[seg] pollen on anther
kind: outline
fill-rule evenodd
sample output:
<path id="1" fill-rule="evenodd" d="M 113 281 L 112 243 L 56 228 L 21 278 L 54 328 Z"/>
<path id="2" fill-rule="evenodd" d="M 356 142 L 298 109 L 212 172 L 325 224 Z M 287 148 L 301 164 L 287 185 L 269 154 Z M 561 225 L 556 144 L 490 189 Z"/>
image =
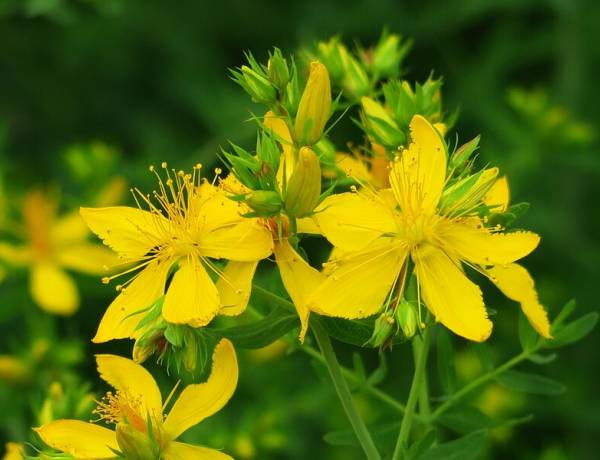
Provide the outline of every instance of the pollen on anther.
<path id="1" fill-rule="evenodd" d="M 103 284 L 108 284 L 110 282 L 110 278 L 106 276 L 105 278 L 104 276 L 101 280 Z"/>
<path id="2" fill-rule="evenodd" d="M 149 169 L 150 172 L 154 172 L 155 168 L 154 165 L 150 165 L 148 169 Z M 131 189 L 132 191 L 134 190 L 132 189 Z"/>
<path id="3" fill-rule="evenodd" d="M 167 162 L 162 162 L 161 165 L 162 168 L 165 169 L 169 166 L 168 165 Z"/>

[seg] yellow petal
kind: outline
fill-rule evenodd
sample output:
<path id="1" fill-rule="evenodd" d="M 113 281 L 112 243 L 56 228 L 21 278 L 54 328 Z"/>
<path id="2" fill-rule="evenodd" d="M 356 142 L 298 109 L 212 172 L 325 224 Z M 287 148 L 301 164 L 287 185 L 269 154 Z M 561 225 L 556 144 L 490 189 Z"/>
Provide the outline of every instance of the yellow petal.
<path id="1" fill-rule="evenodd" d="M 90 229 L 103 240 L 105 244 L 128 259 L 136 259 L 142 257 L 152 248 L 160 244 L 161 228 L 166 229 L 169 225 L 165 218 L 157 214 L 131 207 L 107 207 L 103 208 L 81 208 L 80 212 L 83 219 Z"/>
<path id="2" fill-rule="evenodd" d="M 44 425 L 34 430 L 47 445 L 62 452 L 67 453 L 79 460 L 89 460 L 112 459 L 116 456 L 111 449 L 119 450 L 116 439 L 115 432 L 106 428 L 86 422 L 75 420 L 57 420 Z"/>
<path id="3" fill-rule="evenodd" d="M 274 253 L 281 278 L 285 288 L 293 302 L 299 317 L 301 325 L 299 336 L 300 342 L 303 342 L 308 326 L 310 311 L 308 304 L 310 297 L 324 279 L 324 276 L 317 270 L 309 265 L 295 250 L 287 240 L 283 240 L 275 245 Z"/>
<path id="4" fill-rule="evenodd" d="M 341 152 L 337 152 L 335 156 L 336 166 L 347 176 L 361 182 L 371 182 L 371 175 L 366 163 L 357 155 L 348 154 Z"/>
<path id="5" fill-rule="evenodd" d="M 6 452 L 4 456 L 3 455 L 3 460 L 21 460 L 24 458 L 24 454 L 23 445 L 19 443 L 12 442 L 8 442 L 6 445 Z"/>
<path id="6" fill-rule="evenodd" d="M 443 139 L 433 126 L 423 117 L 416 114 L 411 121 L 410 126 L 412 141 L 408 149 L 403 151 L 400 158 L 394 161 L 390 173 L 390 183 L 399 204 L 404 212 L 415 214 L 423 212 L 430 214 L 434 214 L 444 187 L 447 161 L 446 149 Z"/>
<path id="7" fill-rule="evenodd" d="M 164 301 L 162 312 L 164 319 L 168 322 L 176 324 L 186 324 L 196 327 L 204 326 L 212 320 L 220 308 L 220 300 L 218 290 L 201 262 L 193 257 L 181 261 L 179 269 L 175 272 Z"/>
<path id="8" fill-rule="evenodd" d="M 281 189 L 283 182 L 283 173 L 285 169 L 286 182 L 289 181 L 293 171 L 295 161 L 293 151 L 293 142 L 289 128 L 284 119 L 275 115 L 272 111 L 268 111 L 263 119 L 263 123 L 267 130 L 271 130 L 282 147 L 282 154 L 280 160 L 279 167 L 276 175 L 279 186 Z"/>
<path id="9" fill-rule="evenodd" d="M 406 257 L 406 250 L 396 243 L 386 241 L 378 244 L 373 249 L 342 255 L 340 259 L 334 259 L 329 261 L 326 267 L 328 275 L 326 279 L 317 290 L 311 300 L 310 308 L 320 310 L 321 314 L 336 317 L 352 319 L 365 317 L 375 314 L 383 305 L 390 291 L 398 279 Z"/>
<path id="10" fill-rule="evenodd" d="M 56 251 L 55 256 L 56 262 L 63 267 L 87 274 L 98 275 L 107 273 L 107 268 L 118 264 L 118 259 L 114 252 L 100 245 L 91 243 L 80 243 L 61 248 Z"/>
<path id="11" fill-rule="evenodd" d="M 218 314 L 228 316 L 236 316 L 244 312 L 249 300 L 252 287 L 252 281 L 258 262 L 245 262 L 229 261 L 216 284 L 217 289 L 220 295 L 221 307 Z"/>
<path id="12" fill-rule="evenodd" d="M 214 449 L 172 441 L 167 446 L 164 452 L 160 453 L 163 460 L 187 460 L 191 459 L 210 460 L 233 460 L 233 457 Z"/>
<path id="13" fill-rule="evenodd" d="M 145 419 L 149 414 L 153 423 L 162 421 L 162 399 L 159 388 L 151 374 L 142 366 L 129 359 L 119 356 L 107 354 L 98 354 L 96 358 L 98 372 L 101 378 L 114 388 L 122 393 L 130 400 L 139 402 L 141 405 L 140 415 Z"/>
<path id="14" fill-rule="evenodd" d="M 34 257 L 34 253 L 31 247 L 27 246 L 18 246 L 14 245 L 1 241 L 0 242 L 0 259 L 2 259 L 13 265 L 21 266 L 25 266 L 31 263 Z"/>
<path id="15" fill-rule="evenodd" d="M 525 231 L 520 231 L 505 233 L 493 233 L 488 229 L 481 226 L 474 226 L 472 222 L 458 223 L 448 221 L 441 224 L 438 230 L 438 235 L 447 249 L 456 254 L 460 259 L 468 261 L 474 264 L 483 265 L 509 264 L 526 256 L 538 246 L 540 238 L 537 234 Z"/>
<path id="16" fill-rule="evenodd" d="M 438 123 L 433 123 L 434 128 L 439 132 L 442 137 L 443 137 L 446 135 L 447 131 L 447 126 L 442 122 L 436 122 Z"/>
<path id="17" fill-rule="evenodd" d="M 326 238 L 335 246 L 347 251 L 361 250 L 371 244 L 374 240 L 387 233 L 396 233 L 397 229 L 393 212 L 379 195 L 365 192 L 353 193 L 348 192 L 332 195 L 325 199 L 313 217 Z"/>
<path id="18" fill-rule="evenodd" d="M 514 263 L 507 265 L 497 265 L 487 270 L 490 278 L 503 293 L 509 298 L 521 304 L 521 309 L 528 319 L 533 328 L 541 335 L 546 338 L 551 338 L 550 329 L 550 325 L 547 314 L 543 306 L 539 302 L 537 293 L 535 287 L 534 281 L 526 269 L 520 265 Z"/>
<path id="19" fill-rule="evenodd" d="M 191 427 L 217 412 L 226 404 L 234 393 L 238 382 L 238 365 L 235 350 L 232 343 L 226 339 L 222 339 L 213 352 L 211 373 L 206 383 L 188 385 L 182 392 L 171 410 L 164 423 L 164 430 L 174 439 Z"/>
<path id="20" fill-rule="evenodd" d="M 83 242 L 89 235 L 89 231 L 85 223 L 78 212 L 74 211 L 62 216 L 52 223 L 49 230 L 50 234 L 50 239 L 54 246 L 68 245 L 77 242 Z"/>
<path id="21" fill-rule="evenodd" d="M 240 218 L 240 221 L 234 225 L 214 229 L 208 233 L 202 234 L 199 244 L 199 249 L 204 256 L 217 259 L 224 258 L 229 260 L 244 261 L 257 261 L 267 257 L 271 254 L 273 245 L 271 233 L 257 219 L 250 219 Z"/>
<path id="22" fill-rule="evenodd" d="M 304 218 L 299 218 L 296 220 L 297 226 L 297 232 L 307 234 L 322 235 L 322 232 L 316 221 L 311 217 L 306 217 Z"/>
<path id="23" fill-rule="evenodd" d="M 484 203 L 489 206 L 494 206 L 493 212 L 503 212 L 507 210 L 510 200 L 510 193 L 508 183 L 506 176 L 498 178 L 483 198 Z"/>
<path id="24" fill-rule="evenodd" d="M 50 313 L 60 315 L 72 315 L 77 309 L 80 302 L 79 294 L 75 283 L 71 277 L 56 265 L 50 262 L 42 261 L 32 266 L 31 279 L 31 293 L 34 300 L 41 308 Z"/>
<path id="25" fill-rule="evenodd" d="M 425 246 L 417 250 L 413 255 L 422 298 L 429 309 L 441 323 L 456 334 L 471 340 L 479 342 L 486 340 L 490 336 L 492 329 L 492 324 L 487 315 L 481 292 L 478 286 L 471 282 L 457 265 L 448 256 L 438 249 L 431 246 Z"/>
<path id="26" fill-rule="evenodd" d="M 100 343 L 115 339 L 128 338 L 134 338 L 136 331 L 136 327 L 143 317 L 142 310 L 151 306 L 164 292 L 167 274 L 171 264 L 169 261 L 160 264 L 156 260 L 144 268 L 135 278 L 115 299 L 110 305 L 102 318 L 95 336 L 92 341 L 96 343 Z"/>

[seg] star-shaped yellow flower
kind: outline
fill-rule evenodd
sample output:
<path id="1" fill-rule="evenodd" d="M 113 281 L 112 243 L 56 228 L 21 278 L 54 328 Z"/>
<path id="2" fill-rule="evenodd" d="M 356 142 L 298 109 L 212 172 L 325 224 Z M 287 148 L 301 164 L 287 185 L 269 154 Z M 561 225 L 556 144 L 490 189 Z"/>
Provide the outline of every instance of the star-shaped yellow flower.
<path id="1" fill-rule="evenodd" d="M 466 277 L 463 266 L 469 266 L 489 276 L 513 299 L 521 298 L 525 288 L 511 284 L 510 277 L 519 277 L 522 284 L 526 284 L 521 268 L 511 268 L 514 262 L 530 253 L 539 244 L 539 235 L 523 231 L 505 233 L 498 229 L 487 229 L 476 213 L 471 212 L 476 195 L 468 195 L 450 204 L 443 200 L 447 176 L 447 148 L 440 133 L 423 117 L 415 115 L 410 124 L 412 142 L 391 165 L 389 177 L 391 189 L 376 191 L 366 188 L 359 191 L 329 196 L 314 216 L 321 230 L 340 255 L 328 263 L 328 276 L 315 293 L 310 302 L 328 315 L 347 318 L 360 318 L 375 314 L 390 297 L 399 299 L 409 264 L 414 265 L 421 298 L 436 319 L 457 334 L 475 341 L 487 340 L 492 330 L 492 323 L 488 318 L 480 288 Z M 524 311 L 537 332 L 549 338 L 549 322 L 542 306 L 530 299 Z M 498 171 L 486 170 L 481 177 L 494 176 Z M 529 293 L 533 285 L 526 287 Z"/>
<path id="2" fill-rule="evenodd" d="M 174 440 L 187 430 L 218 411 L 229 401 L 235 390 L 238 379 L 238 367 L 235 351 L 231 342 L 224 338 L 214 350 L 211 374 L 206 382 L 185 387 L 165 418 L 163 413 L 168 401 L 163 404 L 160 391 L 151 374 L 140 365 L 128 359 L 113 355 L 96 355 L 99 375 L 117 391 L 108 393 L 94 412 L 105 422 L 116 427 L 112 430 L 92 423 L 65 419 L 50 422 L 34 430 L 45 443 L 55 449 L 71 455 L 77 460 L 90 460 L 115 459 L 115 451 L 120 451 L 127 457 L 127 452 L 151 452 L 163 460 L 186 460 L 195 458 L 210 460 L 224 460 L 232 458 L 217 450 L 178 442 Z"/>
<path id="3" fill-rule="evenodd" d="M 80 300 L 79 292 L 74 281 L 65 269 L 92 275 L 104 273 L 107 265 L 115 263 L 116 259 L 110 251 L 100 245 L 87 241 L 90 234 L 77 212 L 73 212 L 57 217 L 57 202 L 39 189 L 26 194 L 23 205 L 23 227 L 19 232 L 25 236 L 25 244 L 17 245 L 0 240 L 0 257 L 11 264 L 30 268 L 30 289 L 32 297 L 36 304 L 49 313 L 64 315 L 73 314 L 79 306 Z"/>
<path id="4" fill-rule="evenodd" d="M 139 313 L 153 304 L 164 292 L 168 277 L 174 272 L 166 293 L 161 315 L 169 323 L 186 324 L 196 327 L 207 325 L 217 314 L 238 315 L 245 309 L 250 295 L 252 278 L 259 260 L 271 254 L 273 244 L 270 233 L 258 220 L 241 216 L 248 211 L 243 204 L 230 200 L 222 190 L 200 177 L 200 165 L 195 166 L 192 174 L 170 171 L 162 164 L 167 178 L 164 182 L 157 173 L 160 189 L 151 197 L 134 190 L 140 207 L 81 208 L 81 215 L 92 231 L 117 253 L 125 265 L 132 266 L 120 275 L 140 269 L 127 283 L 117 289 L 121 292 L 108 308 L 99 326 L 94 342 L 103 342 L 113 339 L 135 337 L 137 325 L 141 319 Z M 221 259 L 229 261 L 223 270 L 214 261 Z M 149 210 L 140 209 L 142 201 Z M 105 283 L 113 278 L 105 277 Z"/>

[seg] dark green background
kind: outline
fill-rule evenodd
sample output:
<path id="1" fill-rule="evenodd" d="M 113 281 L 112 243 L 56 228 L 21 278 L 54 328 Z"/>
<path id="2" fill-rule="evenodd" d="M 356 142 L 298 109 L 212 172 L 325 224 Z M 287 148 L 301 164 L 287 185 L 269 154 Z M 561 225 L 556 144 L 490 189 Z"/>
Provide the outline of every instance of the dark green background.
<path id="1" fill-rule="evenodd" d="M 245 94 L 228 77 L 228 68 L 243 64 L 243 51 L 250 50 L 262 60 L 273 45 L 292 53 L 301 45 L 339 33 L 351 45 L 354 40 L 366 45 L 376 41 L 383 27 L 412 38 L 415 44 L 404 69 L 407 78 L 423 80 L 431 73 L 444 76 L 444 105 L 448 111 L 460 106 L 461 116 L 449 139 L 466 141 L 478 133 L 482 134 L 480 164 L 495 163 L 510 177 L 514 201 L 528 201 L 533 205 L 520 224 L 542 234 L 542 245 L 526 262 L 537 280 L 542 300 L 552 314 L 571 297 L 577 298 L 580 313 L 597 309 L 600 218 L 597 201 L 600 196 L 600 154 L 596 127 L 600 116 L 600 95 L 597 76 L 600 72 L 600 3 L 595 1 L 461 0 L 405 2 L 391 1 L 317 1 L 289 2 L 260 0 L 180 1 L 134 1 L 0 0 L 0 164 L 9 196 L 38 184 L 67 182 L 62 153 L 73 144 L 101 140 L 121 152 L 119 171 L 134 184 L 150 184 L 146 166 L 164 160 L 184 168 L 200 160 L 210 164 L 218 147 L 229 139 L 252 148 L 254 127 L 246 121 L 252 108 Z M 254 369 L 250 361 L 242 372 L 242 385 L 225 426 L 217 429 L 248 433 L 255 441 L 260 435 L 257 421 L 265 410 L 278 414 L 273 423 L 286 440 L 283 452 L 265 451 L 257 458 L 333 458 L 320 439 L 327 430 L 348 428 L 335 398 L 309 370 L 310 363 L 300 352 L 285 360 Z M 558 360 L 542 370 L 567 385 L 569 392 L 555 399 L 532 397 L 522 412 L 534 412 L 534 421 L 515 429 L 487 450 L 490 458 L 596 459 L 600 436 L 599 360 L 600 337 L 596 331 L 582 343 L 562 351 Z M 499 358 L 517 349 L 515 305 L 491 293 L 492 305 L 500 311 L 491 345 Z M 65 327 L 73 335 L 88 338 L 109 294 L 85 280 L 99 300 L 84 305 L 92 314 L 80 314 Z M 19 302 L 27 302 L 3 291 L 0 308 L 16 310 L 1 323 L 0 352 L 5 352 L 19 322 Z M 547 107 L 525 113 L 511 104 L 510 89 L 542 90 L 548 97 Z M 0 439 L 22 437 L 27 415 L 0 418 Z M 411 367 L 408 361 L 392 363 L 400 386 L 388 378 L 387 387 L 399 397 Z M 570 113 L 565 123 L 546 123 L 551 107 L 562 107 Z M 568 135 L 569 123 L 585 123 L 590 135 L 581 140 Z M 93 382 L 96 378 L 88 355 L 85 368 Z M 347 450 L 344 458 L 361 458 L 356 450 Z M 117 350 L 127 354 L 127 344 Z M 15 391 L 0 385 L 1 392 Z"/>

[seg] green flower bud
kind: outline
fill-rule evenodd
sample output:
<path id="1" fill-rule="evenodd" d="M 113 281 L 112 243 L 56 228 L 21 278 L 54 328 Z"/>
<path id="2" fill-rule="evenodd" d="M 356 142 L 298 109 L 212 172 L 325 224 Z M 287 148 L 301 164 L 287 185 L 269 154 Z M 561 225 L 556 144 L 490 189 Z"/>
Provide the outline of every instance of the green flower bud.
<path id="1" fill-rule="evenodd" d="M 450 167 L 459 171 L 462 170 L 471 156 L 477 149 L 479 145 L 480 137 L 479 135 L 473 139 L 460 147 L 454 152 L 450 159 Z"/>
<path id="2" fill-rule="evenodd" d="M 250 68 L 250 67 L 243 65 L 241 69 L 245 84 L 245 88 L 252 97 L 252 98 L 258 102 L 269 104 L 275 101 L 277 96 L 276 90 L 272 83 L 266 78 Z"/>
<path id="3" fill-rule="evenodd" d="M 185 346 L 183 347 L 182 356 L 182 361 L 185 369 L 190 373 L 194 372 L 198 364 L 198 345 L 195 333 L 190 329 L 186 327 L 184 342 Z"/>
<path id="4" fill-rule="evenodd" d="M 311 214 L 318 202 L 321 192 L 321 172 L 319 159 L 313 150 L 307 147 L 302 147 L 299 152 L 297 161 L 287 186 L 285 197 L 285 210 L 290 216 L 299 217 L 305 217 Z"/>
<path id="5" fill-rule="evenodd" d="M 391 148 L 395 148 L 403 144 L 406 139 L 405 135 L 394 120 L 381 104 L 370 98 L 364 96 L 361 100 L 363 125 L 367 133 L 378 143 Z"/>
<path id="6" fill-rule="evenodd" d="M 339 43 L 339 39 L 335 37 L 327 42 L 320 42 L 318 45 L 319 54 L 323 62 L 327 68 L 333 80 L 338 81 L 342 79 L 344 75 L 344 62 L 342 57 L 342 53 L 348 54 L 343 44 Z"/>
<path id="7" fill-rule="evenodd" d="M 246 202 L 260 217 L 270 217 L 278 214 L 282 208 L 283 203 L 278 193 L 274 191 L 259 190 L 251 192 L 246 198 Z"/>
<path id="8" fill-rule="evenodd" d="M 310 75 L 301 98 L 296 115 L 294 127 L 294 137 L 297 143 L 301 145 L 311 145 L 317 142 L 321 138 L 325 126 L 330 116 L 332 99 L 331 98 L 331 89 L 328 71 L 324 65 L 317 61 L 313 61 L 310 66 Z"/>
<path id="9" fill-rule="evenodd" d="M 116 428 L 116 439 L 120 449 L 124 456 L 128 460 L 159 460 L 160 450 L 158 445 L 147 433 L 139 431 L 132 426 L 124 423 L 119 423 Z"/>
<path id="10" fill-rule="evenodd" d="M 388 35 L 382 37 L 380 41 L 374 49 L 372 57 L 372 68 L 379 76 L 388 77 L 398 74 L 401 61 L 408 51 L 410 45 L 408 42 L 401 45 L 401 41 L 399 35 Z"/>
<path id="11" fill-rule="evenodd" d="M 145 341 L 143 343 L 138 339 L 134 344 L 132 356 L 135 363 L 141 364 L 147 360 L 153 354 L 155 350 L 155 346 L 153 343 L 149 343 Z"/>
<path id="12" fill-rule="evenodd" d="M 290 72 L 286 60 L 279 49 L 275 48 L 274 52 L 269 58 L 267 66 L 268 75 L 270 79 L 280 91 L 284 90 L 290 78 Z"/>
<path id="13" fill-rule="evenodd" d="M 389 338 L 393 336 L 397 327 L 395 319 L 388 312 L 384 312 L 376 319 L 372 336 L 367 343 L 375 347 L 379 347 L 383 345 Z"/>
<path id="14" fill-rule="evenodd" d="M 408 339 L 412 338 L 415 334 L 417 330 L 417 313 L 415 308 L 413 304 L 403 299 L 396 308 L 394 316 L 404 335 Z"/>
<path id="15" fill-rule="evenodd" d="M 370 93 L 370 82 L 366 71 L 358 60 L 353 56 L 344 48 L 341 49 L 341 53 L 344 69 L 344 75 L 342 81 L 342 86 L 345 91 L 355 99 L 357 100 Z"/>

